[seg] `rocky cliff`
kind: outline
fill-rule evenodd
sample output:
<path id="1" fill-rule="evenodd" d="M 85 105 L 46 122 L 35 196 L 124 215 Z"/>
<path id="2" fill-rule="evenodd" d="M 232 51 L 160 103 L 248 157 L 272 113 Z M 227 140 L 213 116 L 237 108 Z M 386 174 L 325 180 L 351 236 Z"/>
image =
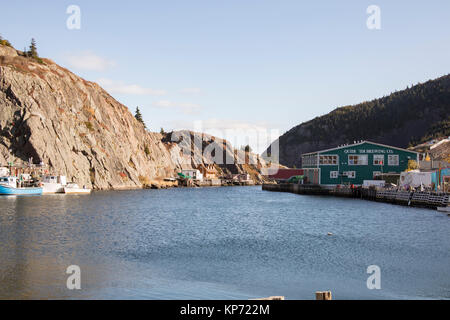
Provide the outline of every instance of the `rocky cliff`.
<path id="1" fill-rule="evenodd" d="M 287 132 L 278 139 L 280 164 L 301 167 L 301 154 L 336 147 L 343 144 L 361 140 L 368 140 L 404 148 L 428 139 L 450 135 L 450 74 L 438 79 L 419 84 L 405 90 L 393 93 L 382 98 L 352 106 L 341 107 L 328 114 L 298 125 Z M 271 151 L 270 146 L 263 156 Z"/>
<path id="2" fill-rule="evenodd" d="M 177 171 L 206 161 L 201 150 L 193 151 L 189 159 L 181 146 L 183 139 L 174 139 L 170 136 L 149 132 L 136 120 L 127 107 L 119 103 L 97 84 L 83 79 L 47 59 L 37 60 L 21 56 L 15 49 L 0 45 L 0 165 L 4 165 L 8 162 L 26 162 L 32 157 L 34 163 L 45 163 L 52 172 L 67 175 L 68 179 L 98 189 L 115 189 L 140 187 L 152 180 L 175 176 Z M 256 158 L 255 165 L 249 166 L 244 164 L 218 165 L 223 171 L 240 173 L 249 171 L 260 180 L 259 169 L 266 164 Z M 217 138 L 202 135 L 205 146 L 215 142 Z M 218 140 L 221 146 L 228 145 L 224 150 L 235 154 L 231 146 L 222 140 Z M 195 133 L 184 132 L 176 136 L 189 136 Z"/>

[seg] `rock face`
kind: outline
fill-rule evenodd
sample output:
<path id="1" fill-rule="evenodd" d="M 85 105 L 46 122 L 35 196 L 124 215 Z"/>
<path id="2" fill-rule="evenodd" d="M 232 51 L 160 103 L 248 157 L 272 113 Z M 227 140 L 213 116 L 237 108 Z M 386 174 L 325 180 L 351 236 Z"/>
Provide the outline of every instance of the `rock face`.
<path id="1" fill-rule="evenodd" d="M 260 183 L 266 180 L 261 174 L 262 169 L 268 168 L 268 164 L 258 155 L 240 150 L 235 150 L 228 141 L 209 135 L 202 133 L 196 133 L 189 131 L 178 131 L 167 135 L 163 138 L 163 142 L 167 143 L 171 147 L 175 145 L 177 148 L 171 149 L 172 159 L 183 167 L 197 167 L 202 164 L 206 165 L 210 164 L 215 166 L 218 176 L 226 177 L 230 177 L 234 175 L 247 174 L 256 182 Z"/>
<path id="2" fill-rule="evenodd" d="M 127 107 L 119 103 L 97 84 L 83 79 L 47 59 L 43 59 L 43 63 L 18 55 L 15 49 L 0 45 L 0 165 L 4 165 L 8 162 L 25 162 L 32 157 L 34 163 L 45 163 L 53 173 L 66 175 L 68 179 L 98 189 L 113 189 L 142 187 L 145 181 L 173 176 L 182 168 L 189 167 L 204 161 L 203 154 L 198 152 L 197 158 L 193 153 L 191 159 L 185 157 L 179 142 L 174 141 L 166 135 L 148 132 L 141 123 L 136 120 Z M 231 165 L 237 171 L 246 171 L 245 165 Z M 215 138 L 207 137 L 204 145 L 214 142 Z M 265 163 L 256 161 L 261 168 Z M 249 168 L 252 172 L 258 165 Z"/>
<path id="3" fill-rule="evenodd" d="M 0 56 L 6 56 L 13 57 L 18 56 L 18 52 L 13 48 L 8 46 L 0 45 Z"/>

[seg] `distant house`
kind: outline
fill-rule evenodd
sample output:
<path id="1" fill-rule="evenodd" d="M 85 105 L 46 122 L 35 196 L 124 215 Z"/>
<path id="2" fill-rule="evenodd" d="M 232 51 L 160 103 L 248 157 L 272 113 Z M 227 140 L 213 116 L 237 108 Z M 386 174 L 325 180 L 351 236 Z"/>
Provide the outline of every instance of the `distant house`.
<path id="1" fill-rule="evenodd" d="M 418 161 L 418 153 L 413 151 L 367 141 L 362 141 L 354 144 L 340 146 L 336 148 L 308 153 L 302 155 L 302 167 L 309 182 L 324 185 L 331 185 L 345 184 L 362 185 L 365 180 L 372 180 L 385 174 L 391 174 L 400 176 L 400 173 L 408 168 L 408 161 L 413 160 Z"/>
<path id="2" fill-rule="evenodd" d="M 212 180 L 217 179 L 217 170 L 214 164 L 205 164 L 207 165 L 202 164 L 198 166 L 198 169 L 201 173 L 205 179 Z"/>
<path id="3" fill-rule="evenodd" d="M 185 176 L 189 176 L 190 177 L 194 180 L 199 181 L 203 181 L 203 174 L 199 171 L 201 170 L 195 169 L 183 169 L 182 172 Z"/>
<path id="4" fill-rule="evenodd" d="M 242 173 L 244 174 L 240 174 L 238 178 L 240 182 L 245 182 L 250 181 L 252 180 L 250 174 L 246 173 Z"/>

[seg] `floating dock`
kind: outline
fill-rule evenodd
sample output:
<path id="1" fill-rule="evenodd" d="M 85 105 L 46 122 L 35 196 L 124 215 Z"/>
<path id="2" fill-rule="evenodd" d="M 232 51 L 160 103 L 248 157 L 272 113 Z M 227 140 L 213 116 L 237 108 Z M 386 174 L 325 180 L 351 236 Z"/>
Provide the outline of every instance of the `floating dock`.
<path id="1" fill-rule="evenodd" d="M 266 191 L 296 193 L 294 194 L 315 195 L 332 196 L 353 198 L 357 198 L 394 204 L 435 209 L 439 207 L 447 207 L 449 204 L 450 194 L 446 193 L 415 191 L 406 191 L 386 189 L 370 189 L 359 187 L 355 188 L 345 187 L 337 187 L 331 188 L 318 185 L 309 185 L 289 184 L 263 184 L 262 189 Z"/>

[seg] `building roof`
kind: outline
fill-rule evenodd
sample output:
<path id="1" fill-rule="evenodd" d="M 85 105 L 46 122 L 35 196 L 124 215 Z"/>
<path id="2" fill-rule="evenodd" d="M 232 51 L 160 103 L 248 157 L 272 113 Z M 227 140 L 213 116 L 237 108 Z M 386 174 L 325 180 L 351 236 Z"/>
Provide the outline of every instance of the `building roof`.
<path id="1" fill-rule="evenodd" d="M 378 143 L 373 142 L 369 141 L 360 141 L 360 142 L 352 144 L 344 145 L 329 149 L 323 150 L 302 154 L 302 156 L 305 155 L 309 155 L 337 150 L 347 148 L 358 146 L 367 143 L 380 146 L 382 147 L 394 149 L 402 151 L 407 152 L 418 154 L 418 152 L 406 149 L 396 147 Z"/>

